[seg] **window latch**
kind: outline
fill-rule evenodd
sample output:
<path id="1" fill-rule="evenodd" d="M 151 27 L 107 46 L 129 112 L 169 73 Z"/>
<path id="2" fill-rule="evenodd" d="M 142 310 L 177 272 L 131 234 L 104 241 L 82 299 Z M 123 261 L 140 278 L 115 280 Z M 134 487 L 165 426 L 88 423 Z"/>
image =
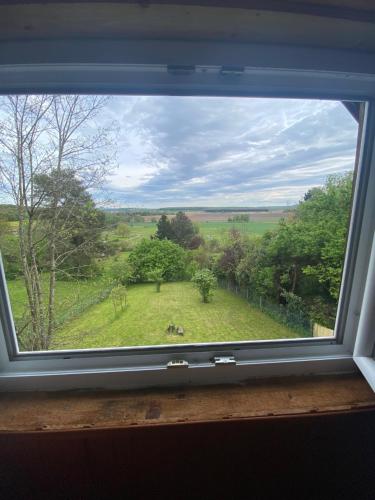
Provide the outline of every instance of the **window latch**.
<path id="1" fill-rule="evenodd" d="M 167 368 L 188 368 L 189 366 L 189 365 L 188 361 L 179 359 L 175 359 L 177 360 L 172 360 L 167 363 Z"/>
<path id="2" fill-rule="evenodd" d="M 236 360 L 234 356 L 216 356 L 218 357 L 214 357 L 212 361 L 215 365 L 215 366 L 230 365 L 236 365 Z"/>

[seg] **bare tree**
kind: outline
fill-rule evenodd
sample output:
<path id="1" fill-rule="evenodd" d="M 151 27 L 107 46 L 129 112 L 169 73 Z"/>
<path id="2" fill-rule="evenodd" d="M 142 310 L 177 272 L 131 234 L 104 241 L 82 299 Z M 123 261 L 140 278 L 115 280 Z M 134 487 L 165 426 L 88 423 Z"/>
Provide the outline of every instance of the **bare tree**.
<path id="1" fill-rule="evenodd" d="M 78 186 L 81 193 L 98 188 L 114 164 L 111 128 L 96 127 L 95 119 L 106 104 L 107 98 L 99 96 L 79 96 L 23 95 L 0 98 L 0 175 L 1 189 L 5 197 L 12 199 L 17 208 L 19 249 L 23 276 L 27 293 L 30 320 L 23 341 L 25 348 L 32 350 L 43 350 L 49 348 L 54 329 L 56 277 L 59 268 L 73 252 L 83 251 L 83 246 L 89 244 L 88 239 L 72 248 L 62 243 L 71 236 L 72 224 L 76 223 L 77 204 L 82 203 L 82 196 L 69 196 L 70 192 Z M 42 277 L 40 259 L 42 252 L 47 262 L 48 287 Z"/>

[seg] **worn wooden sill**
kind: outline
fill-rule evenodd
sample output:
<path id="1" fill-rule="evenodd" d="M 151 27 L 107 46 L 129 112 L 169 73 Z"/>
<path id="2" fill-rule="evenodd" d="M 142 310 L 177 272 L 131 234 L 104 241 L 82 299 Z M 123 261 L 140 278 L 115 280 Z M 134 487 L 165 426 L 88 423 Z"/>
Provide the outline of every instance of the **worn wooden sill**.
<path id="1" fill-rule="evenodd" d="M 342 376 L 294 377 L 252 381 L 244 385 L 179 388 L 124 392 L 119 391 L 64 392 L 52 393 L 0 393 L 0 433 L 67 431 L 87 429 L 103 429 L 126 428 L 134 426 L 147 426 L 220 421 L 299 416 L 375 409 L 375 395 L 360 374 Z"/>

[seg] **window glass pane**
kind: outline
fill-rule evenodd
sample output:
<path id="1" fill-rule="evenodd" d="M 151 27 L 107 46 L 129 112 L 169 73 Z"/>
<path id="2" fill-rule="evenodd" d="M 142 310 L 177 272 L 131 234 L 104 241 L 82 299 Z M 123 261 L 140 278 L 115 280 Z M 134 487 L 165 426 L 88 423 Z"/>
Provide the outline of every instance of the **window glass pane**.
<path id="1" fill-rule="evenodd" d="M 341 102 L 261 98 L 142 96 L 17 96 L 0 97 L 0 244 L 20 350 L 47 350 L 302 338 L 333 335 L 350 212 L 358 124 Z"/>

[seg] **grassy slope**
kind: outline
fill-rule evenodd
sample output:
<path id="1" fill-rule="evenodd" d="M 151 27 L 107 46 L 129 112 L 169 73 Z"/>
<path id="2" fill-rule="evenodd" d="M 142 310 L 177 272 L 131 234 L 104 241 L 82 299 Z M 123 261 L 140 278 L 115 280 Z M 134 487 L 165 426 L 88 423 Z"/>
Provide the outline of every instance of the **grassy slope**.
<path id="1" fill-rule="evenodd" d="M 108 299 L 88 309 L 83 315 L 67 324 L 56 334 L 55 348 L 83 348 L 186 343 L 292 338 L 298 335 L 291 330 L 280 324 L 250 305 L 245 300 L 225 290 L 216 290 L 213 301 L 208 304 L 202 304 L 198 293 L 190 282 L 162 284 L 161 293 L 156 293 L 153 284 L 135 285 L 128 290 L 128 305 L 125 311 L 115 316 L 112 301 Z M 183 337 L 166 334 L 166 328 L 171 322 L 184 327 L 186 333 Z"/>

